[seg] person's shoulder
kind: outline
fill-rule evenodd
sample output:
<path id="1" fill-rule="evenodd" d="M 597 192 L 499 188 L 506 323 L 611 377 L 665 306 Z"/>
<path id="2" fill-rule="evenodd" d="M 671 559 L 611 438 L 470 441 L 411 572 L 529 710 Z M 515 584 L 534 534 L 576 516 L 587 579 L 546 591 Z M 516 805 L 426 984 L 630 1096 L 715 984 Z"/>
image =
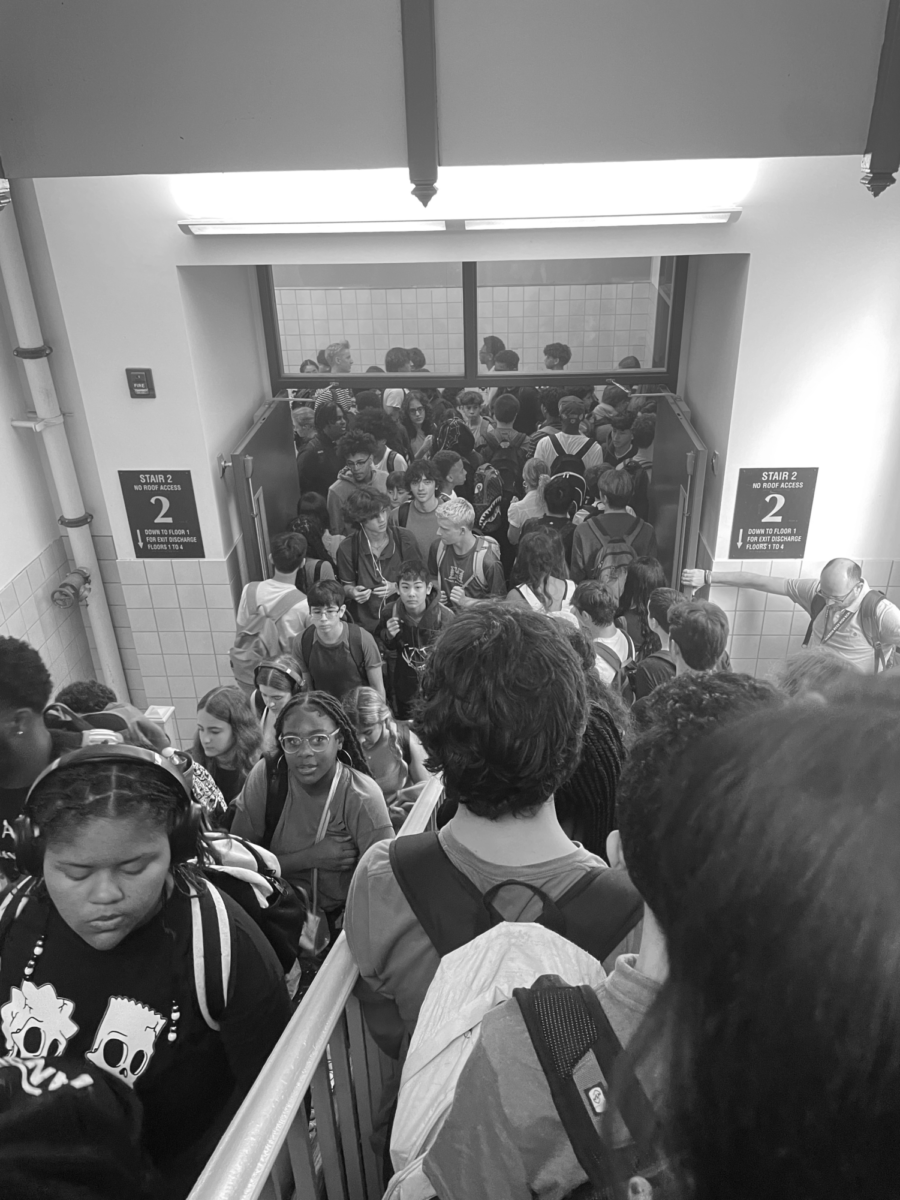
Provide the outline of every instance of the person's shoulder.
<path id="1" fill-rule="evenodd" d="M 353 886 L 355 891 L 366 882 L 386 878 L 394 879 L 394 875 L 390 860 L 390 852 L 391 840 L 383 840 L 373 844 L 362 856 L 354 872 Z"/>
<path id="2" fill-rule="evenodd" d="M 407 528 L 402 526 L 397 526 L 394 530 L 395 535 L 403 552 L 412 551 L 416 557 L 421 557 L 418 546 L 418 543 L 414 533 Z"/>
<path id="3" fill-rule="evenodd" d="M 354 627 L 359 629 L 360 639 L 362 647 L 374 648 L 377 652 L 377 644 L 373 634 L 363 627 L 359 625 Z M 348 623 L 347 628 L 349 632 L 351 627 Z"/>

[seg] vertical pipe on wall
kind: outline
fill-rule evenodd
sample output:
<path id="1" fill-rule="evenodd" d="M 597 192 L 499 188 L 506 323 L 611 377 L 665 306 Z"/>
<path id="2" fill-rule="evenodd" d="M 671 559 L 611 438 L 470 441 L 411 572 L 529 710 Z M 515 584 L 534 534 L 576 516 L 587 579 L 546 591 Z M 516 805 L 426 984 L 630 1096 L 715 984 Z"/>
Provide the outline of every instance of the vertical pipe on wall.
<path id="1" fill-rule="evenodd" d="M 90 529 L 90 519 L 86 512 L 48 360 L 51 349 L 45 345 L 36 308 L 13 205 L 9 202 L 0 211 L 0 271 L 8 298 L 18 345 L 15 353 L 22 361 L 37 417 L 35 428 L 42 436 L 62 512 L 60 523 L 67 530 L 75 564 L 89 570 L 93 585 L 91 596 L 91 623 L 104 680 L 123 701 L 129 697 L 128 689 Z"/>

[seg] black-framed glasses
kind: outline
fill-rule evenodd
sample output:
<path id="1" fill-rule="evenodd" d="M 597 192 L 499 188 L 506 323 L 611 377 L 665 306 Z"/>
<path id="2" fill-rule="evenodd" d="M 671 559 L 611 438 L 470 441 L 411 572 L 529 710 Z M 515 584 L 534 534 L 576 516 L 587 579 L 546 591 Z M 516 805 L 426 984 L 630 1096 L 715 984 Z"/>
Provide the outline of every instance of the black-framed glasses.
<path id="1" fill-rule="evenodd" d="M 838 606 L 843 606 L 850 601 L 862 585 L 862 580 L 858 580 L 853 586 L 844 596 L 833 596 L 826 593 L 822 590 L 821 585 L 817 585 L 815 594 L 819 596 L 828 604 Z"/>
<path id="2" fill-rule="evenodd" d="M 283 736 L 278 740 L 286 755 L 293 755 L 298 753 L 307 745 L 314 753 L 320 753 L 327 749 L 332 738 L 338 735 L 340 730 L 336 730 L 328 734 L 317 733 L 306 737 L 289 734 Z"/>
<path id="3" fill-rule="evenodd" d="M 336 615 L 340 612 L 340 608 L 336 606 L 331 606 L 324 608 L 316 607 L 310 608 L 310 617 L 319 617 L 326 616 L 331 617 Z"/>

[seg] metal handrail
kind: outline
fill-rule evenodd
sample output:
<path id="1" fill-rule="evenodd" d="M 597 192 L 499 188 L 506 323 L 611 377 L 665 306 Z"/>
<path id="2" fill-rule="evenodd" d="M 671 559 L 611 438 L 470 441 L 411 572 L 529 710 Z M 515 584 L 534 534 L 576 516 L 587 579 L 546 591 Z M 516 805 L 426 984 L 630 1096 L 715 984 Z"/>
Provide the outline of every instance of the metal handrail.
<path id="1" fill-rule="evenodd" d="M 191 1192 L 188 1200 L 258 1200 L 283 1148 L 346 1007 L 358 975 L 343 932 L 285 1030 Z M 426 785 L 406 819 L 399 836 L 421 832 L 427 828 L 442 794 L 442 781 L 435 777 Z"/>

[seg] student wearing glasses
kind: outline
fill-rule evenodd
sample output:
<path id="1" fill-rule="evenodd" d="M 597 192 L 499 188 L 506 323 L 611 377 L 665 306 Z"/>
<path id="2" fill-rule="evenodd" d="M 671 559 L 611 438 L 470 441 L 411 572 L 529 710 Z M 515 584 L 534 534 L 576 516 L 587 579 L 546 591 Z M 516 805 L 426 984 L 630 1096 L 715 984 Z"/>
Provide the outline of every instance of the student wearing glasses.
<path id="1" fill-rule="evenodd" d="M 682 585 L 697 588 L 711 585 L 744 588 L 787 597 L 811 616 L 803 646 L 826 646 L 849 662 L 863 674 L 877 674 L 893 661 L 895 647 L 900 645 L 900 609 L 866 584 L 859 564 L 849 558 L 834 558 L 825 565 L 819 578 L 792 579 L 746 572 L 730 572 L 685 569 L 682 574 Z"/>
<path id="2" fill-rule="evenodd" d="M 383 661 L 373 634 L 357 624 L 349 624 L 345 619 L 346 609 L 343 586 L 335 580 L 323 580 L 313 585 L 309 593 L 311 625 L 293 641 L 292 654 L 302 673 L 306 689 L 326 692 L 338 699 L 361 683 L 367 684 L 384 697 Z"/>
<path id="3" fill-rule="evenodd" d="M 327 497 L 328 522 L 331 533 L 344 536 L 349 532 L 344 513 L 344 507 L 350 496 L 359 489 L 372 487 L 387 495 L 386 483 L 388 472 L 375 468 L 374 457 L 377 449 L 375 439 L 370 433 L 353 430 L 338 441 L 337 449 L 345 464 L 338 477 L 328 490 Z"/>
<path id="4" fill-rule="evenodd" d="M 360 857 L 376 842 L 393 838 L 393 828 L 383 793 L 371 775 L 359 739 L 339 700 L 317 690 L 293 697 L 278 716 L 275 751 L 254 766 L 238 799 L 232 833 L 269 848 L 278 857 L 283 877 L 311 892 L 313 871 L 317 871 L 317 896 L 334 936 L 339 928 L 354 868 Z M 271 788 L 273 796 L 284 796 L 279 812 L 266 802 Z M 316 839 L 327 805 L 328 812 L 323 837 Z"/>
<path id="5" fill-rule="evenodd" d="M 431 451 L 433 427 L 431 410 L 424 393 L 415 389 L 406 395 L 400 406 L 400 421 L 409 438 L 411 452 L 414 458 L 425 458 Z"/>

